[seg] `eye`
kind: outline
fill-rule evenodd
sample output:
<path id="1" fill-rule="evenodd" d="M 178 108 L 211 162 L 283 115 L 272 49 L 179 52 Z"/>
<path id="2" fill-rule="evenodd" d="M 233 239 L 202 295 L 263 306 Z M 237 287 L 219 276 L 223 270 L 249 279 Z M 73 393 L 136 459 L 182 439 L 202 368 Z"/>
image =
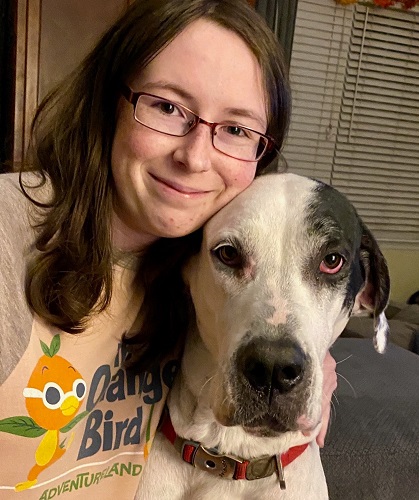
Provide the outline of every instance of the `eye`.
<path id="1" fill-rule="evenodd" d="M 166 114 L 167 115 L 183 115 L 183 114 L 178 106 L 177 106 L 171 102 L 167 101 L 161 101 L 159 106 L 162 113 Z"/>
<path id="2" fill-rule="evenodd" d="M 238 125 L 226 124 L 225 124 L 221 126 L 220 131 L 224 134 L 225 134 L 231 138 L 251 139 L 253 138 L 253 134 L 248 130 Z"/>
<path id="3" fill-rule="evenodd" d="M 59 389 L 53 386 L 50 386 L 46 389 L 45 394 L 45 400 L 49 405 L 54 406 L 58 405 L 61 399 L 61 395 Z"/>
<path id="4" fill-rule="evenodd" d="M 224 264 L 229 267 L 236 268 L 240 267 L 242 263 L 242 259 L 240 254 L 234 246 L 225 244 L 219 246 L 213 250 L 213 254 Z"/>
<path id="5" fill-rule="evenodd" d="M 176 108 L 175 107 L 172 103 L 168 102 L 161 102 L 160 105 L 161 110 L 166 114 L 172 114 L 174 113 Z"/>
<path id="6" fill-rule="evenodd" d="M 345 260 L 343 256 L 337 253 L 332 253 L 327 255 L 326 255 L 320 265 L 320 272 L 328 274 L 335 274 L 339 272 L 345 262 Z"/>
<path id="7" fill-rule="evenodd" d="M 86 393 L 86 383 L 81 379 L 77 379 L 73 384 L 73 390 L 79 400 L 83 399 Z"/>
<path id="8" fill-rule="evenodd" d="M 151 106 L 155 108 L 162 114 L 168 116 L 180 116 L 184 117 L 185 116 L 183 111 L 181 107 L 173 103 L 173 102 L 160 99 L 156 99 L 152 104 L 151 102 Z"/>
<path id="9" fill-rule="evenodd" d="M 227 125 L 229 126 L 225 126 L 225 130 L 228 134 L 237 136 L 241 136 L 245 135 L 245 130 L 242 128 L 238 126 L 232 125 Z"/>

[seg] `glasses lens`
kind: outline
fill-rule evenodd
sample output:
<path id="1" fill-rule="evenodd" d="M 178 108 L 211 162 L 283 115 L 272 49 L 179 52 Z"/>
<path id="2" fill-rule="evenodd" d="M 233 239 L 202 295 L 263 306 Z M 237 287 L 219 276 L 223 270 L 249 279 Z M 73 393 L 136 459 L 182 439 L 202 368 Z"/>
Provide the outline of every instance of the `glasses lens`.
<path id="1" fill-rule="evenodd" d="M 214 132 L 214 147 L 224 153 L 235 158 L 248 161 L 256 161 L 262 157 L 268 145 L 268 139 L 262 135 L 254 131 L 236 125 L 220 124 Z"/>
<path id="2" fill-rule="evenodd" d="M 138 99 L 135 110 L 135 119 L 140 123 L 150 128 L 160 132 L 176 136 L 182 136 L 188 133 L 195 120 L 195 116 L 182 106 L 159 97 L 147 95 L 141 95 Z"/>

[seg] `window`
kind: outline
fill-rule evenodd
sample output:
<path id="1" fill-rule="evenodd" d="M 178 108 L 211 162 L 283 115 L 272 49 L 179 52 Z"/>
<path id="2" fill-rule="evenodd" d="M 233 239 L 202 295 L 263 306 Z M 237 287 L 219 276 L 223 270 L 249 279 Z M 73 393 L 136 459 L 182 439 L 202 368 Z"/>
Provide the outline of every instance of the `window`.
<path id="1" fill-rule="evenodd" d="M 373 8 L 360 4 L 350 7 L 337 6 L 330 0 L 299 0 L 291 65 L 291 79 L 294 91 L 294 110 L 290 134 L 284 152 L 291 171 L 315 177 L 330 183 L 347 195 L 380 242 L 392 243 L 401 248 L 419 248 L 419 13 Z"/>

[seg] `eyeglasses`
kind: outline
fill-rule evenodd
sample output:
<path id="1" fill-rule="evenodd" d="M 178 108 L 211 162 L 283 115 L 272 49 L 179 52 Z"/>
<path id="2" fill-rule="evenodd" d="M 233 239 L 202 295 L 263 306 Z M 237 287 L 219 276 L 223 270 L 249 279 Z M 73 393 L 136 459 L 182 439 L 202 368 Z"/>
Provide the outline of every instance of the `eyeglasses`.
<path id="1" fill-rule="evenodd" d="M 48 382 L 44 387 L 42 391 L 35 388 L 26 387 L 23 391 L 23 396 L 26 398 L 37 398 L 42 399 L 44 405 L 48 408 L 54 410 L 60 408 L 61 405 L 67 397 L 73 396 L 80 401 L 84 398 L 87 389 L 85 381 L 82 379 L 78 379 L 73 382 L 72 391 L 65 393 L 59 385 L 53 382 Z"/>
<path id="2" fill-rule="evenodd" d="M 161 97 L 143 92 L 133 92 L 128 86 L 123 86 L 121 90 L 126 100 L 134 106 L 134 119 L 139 123 L 155 131 L 172 136 L 184 137 L 201 122 L 211 128 L 212 144 L 215 149 L 228 156 L 239 160 L 252 162 L 257 161 L 270 151 L 276 147 L 273 139 L 248 127 L 234 123 L 225 122 L 221 123 L 208 122 L 184 106 Z"/>

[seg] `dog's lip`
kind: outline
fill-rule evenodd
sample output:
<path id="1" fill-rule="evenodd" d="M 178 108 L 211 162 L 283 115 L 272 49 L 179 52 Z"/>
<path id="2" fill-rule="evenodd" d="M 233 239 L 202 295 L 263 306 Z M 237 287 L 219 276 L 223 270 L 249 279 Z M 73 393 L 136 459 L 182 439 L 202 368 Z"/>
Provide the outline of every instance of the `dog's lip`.
<path id="1" fill-rule="evenodd" d="M 274 429 L 272 427 L 268 426 L 243 426 L 243 429 L 247 434 L 258 437 L 276 437 L 281 434 L 282 434 L 289 431 L 285 429 L 282 430 Z"/>
<path id="2" fill-rule="evenodd" d="M 245 431 L 250 434 L 261 435 L 276 435 L 281 434 L 287 432 L 299 430 L 298 425 L 294 425 L 290 422 L 284 422 L 270 415 L 263 415 L 249 422 L 243 423 L 242 426 Z"/>
<path id="3" fill-rule="evenodd" d="M 308 415 L 301 415 L 297 420 L 298 431 L 299 430 L 306 436 L 310 435 L 321 423 L 321 420 L 316 420 L 307 416 Z"/>
<path id="4" fill-rule="evenodd" d="M 321 425 L 321 420 L 312 418 L 304 414 L 299 416 L 296 420 L 292 419 L 285 421 L 281 418 L 270 414 L 264 414 L 245 422 L 236 422 L 236 425 L 240 425 L 247 434 L 262 436 L 274 436 L 288 432 L 302 432 L 304 436 L 308 436 Z"/>

